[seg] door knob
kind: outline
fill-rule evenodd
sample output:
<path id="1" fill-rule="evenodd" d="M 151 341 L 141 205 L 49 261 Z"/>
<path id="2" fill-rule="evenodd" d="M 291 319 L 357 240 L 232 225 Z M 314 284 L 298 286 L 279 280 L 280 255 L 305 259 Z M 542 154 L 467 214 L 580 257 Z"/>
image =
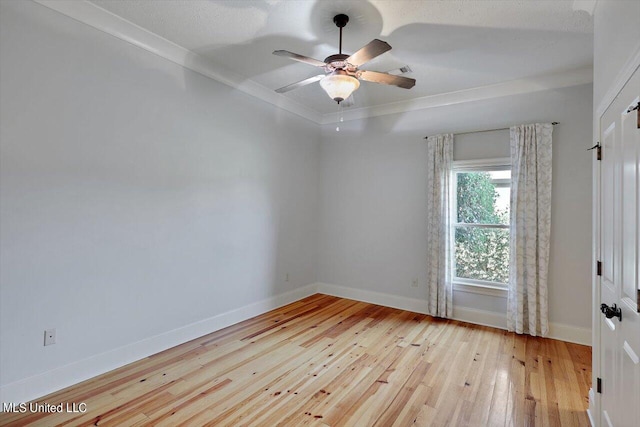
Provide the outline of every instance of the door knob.
<path id="1" fill-rule="evenodd" d="M 607 304 L 603 303 L 602 303 L 600 308 L 602 313 L 604 314 L 606 318 L 610 319 L 617 316 L 620 322 L 622 319 L 622 312 L 620 308 L 615 304 L 613 304 L 610 308 Z"/>

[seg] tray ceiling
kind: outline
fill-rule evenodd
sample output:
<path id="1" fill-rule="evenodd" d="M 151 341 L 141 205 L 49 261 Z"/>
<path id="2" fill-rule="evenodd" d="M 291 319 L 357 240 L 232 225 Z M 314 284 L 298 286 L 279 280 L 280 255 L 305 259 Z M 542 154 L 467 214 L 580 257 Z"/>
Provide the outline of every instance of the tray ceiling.
<path id="1" fill-rule="evenodd" d="M 387 41 L 394 49 L 367 64 L 363 68 L 387 72 L 408 64 L 413 71 L 408 76 L 418 80 L 415 88 L 407 90 L 364 82 L 356 93 L 353 109 L 380 109 L 386 105 L 410 105 L 420 100 L 509 82 L 534 80 L 548 76 L 588 69 L 592 64 L 593 17 L 570 1 L 483 1 L 461 0 L 439 1 L 338 1 L 328 0 L 306 1 L 267 0 L 256 1 L 91 0 L 95 5 L 204 58 L 208 64 L 234 74 L 242 81 L 271 90 L 317 74 L 316 68 L 272 55 L 272 50 L 283 49 L 320 59 L 337 52 L 338 32 L 331 19 L 336 13 L 347 13 L 351 19 L 344 31 L 344 51 L 350 54 L 375 37 Z M 320 117 L 336 112 L 336 105 L 316 83 L 278 96 L 305 106 Z"/>

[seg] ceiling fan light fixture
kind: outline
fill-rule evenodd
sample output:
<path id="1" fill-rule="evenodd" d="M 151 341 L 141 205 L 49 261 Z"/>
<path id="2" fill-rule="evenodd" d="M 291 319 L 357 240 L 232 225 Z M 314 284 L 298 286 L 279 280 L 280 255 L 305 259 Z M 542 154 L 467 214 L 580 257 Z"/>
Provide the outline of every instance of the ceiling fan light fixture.
<path id="1" fill-rule="evenodd" d="M 412 88 L 416 83 L 414 79 L 397 75 L 365 70 L 359 70 L 359 67 L 391 49 L 389 44 L 376 38 L 351 55 L 342 54 L 342 32 L 350 18 L 344 14 L 339 14 L 334 17 L 334 22 L 340 31 L 339 46 L 339 53 L 326 57 L 324 62 L 285 50 L 275 50 L 272 54 L 285 57 L 323 69 L 326 76 L 320 74 L 292 84 L 276 89 L 276 93 L 283 93 L 318 81 L 325 92 L 335 101 L 339 104 L 350 96 L 360 85 L 359 80 L 382 84 L 391 85 L 407 89 Z M 412 71 L 407 67 L 400 69 L 402 73 Z"/>
<path id="2" fill-rule="evenodd" d="M 325 77 L 319 82 L 321 87 L 329 96 L 332 99 L 338 103 L 348 98 L 353 92 L 359 88 L 360 84 L 359 80 L 352 76 L 351 76 L 340 70 L 336 70 L 335 72 Z"/>

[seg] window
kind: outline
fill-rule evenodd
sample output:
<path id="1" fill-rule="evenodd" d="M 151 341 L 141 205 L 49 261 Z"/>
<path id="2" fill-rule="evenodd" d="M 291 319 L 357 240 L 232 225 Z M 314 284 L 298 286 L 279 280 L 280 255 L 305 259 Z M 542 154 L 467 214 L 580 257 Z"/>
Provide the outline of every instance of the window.
<path id="1" fill-rule="evenodd" d="M 454 162 L 453 179 L 453 203 L 451 227 L 452 248 L 454 249 L 453 280 L 456 284 L 500 288 L 506 288 L 509 276 L 509 253 L 510 233 L 509 229 L 511 172 L 508 159 L 481 163 L 475 162 Z"/>

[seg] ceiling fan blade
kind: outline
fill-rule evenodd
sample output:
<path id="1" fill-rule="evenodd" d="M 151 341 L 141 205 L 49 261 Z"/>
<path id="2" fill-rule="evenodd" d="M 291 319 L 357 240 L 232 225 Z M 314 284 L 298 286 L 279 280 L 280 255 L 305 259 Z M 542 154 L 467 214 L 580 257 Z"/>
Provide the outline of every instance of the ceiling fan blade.
<path id="1" fill-rule="evenodd" d="M 318 60 L 301 55 L 291 52 L 284 50 L 277 50 L 272 53 L 279 56 L 287 57 L 294 60 L 318 67 L 323 67 L 327 64 Z"/>
<path id="2" fill-rule="evenodd" d="M 278 93 L 283 93 L 309 84 L 320 80 L 326 76 L 322 73 L 321 75 L 317 75 L 306 79 L 280 88 L 275 90 Z"/>
<path id="3" fill-rule="evenodd" d="M 374 39 L 369 43 L 353 54 L 345 61 L 357 67 L 390 50 L 391 50 L 391 46 L 387 43 L 378 39 Z"/>
<path id="4" fill-rule="evenodd" d="M 411 78 L 378 72 L 362 70 L 357 73 L 357 77 L 362 80 L 377 83 L 390 85 L 394 85 L 403 88 L 408 89 L 412 88 L 416 84 L 416 80 Z"/>

